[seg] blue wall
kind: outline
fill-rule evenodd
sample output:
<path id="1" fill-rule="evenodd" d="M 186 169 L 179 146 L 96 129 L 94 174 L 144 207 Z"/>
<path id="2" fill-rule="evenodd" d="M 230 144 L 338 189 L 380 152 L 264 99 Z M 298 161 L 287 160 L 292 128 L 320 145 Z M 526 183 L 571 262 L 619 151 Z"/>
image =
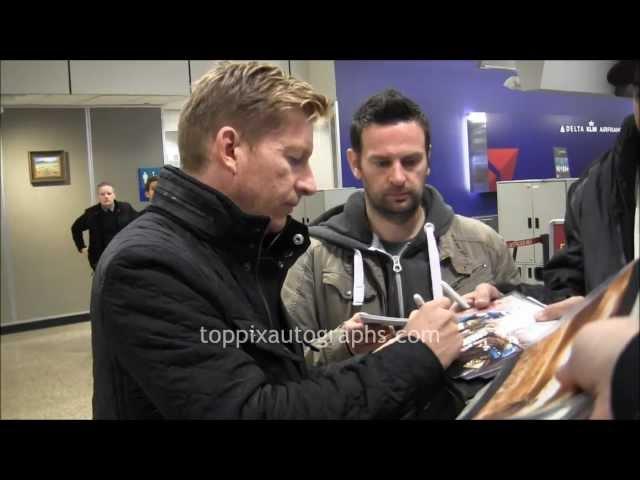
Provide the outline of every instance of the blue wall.
<path id="1" fill-rule="evenodd" d="M 427 181 L 440 190 L 447 201 L 459 213 L 470 216 L 496 214 L 496 193 L 472 193 L 468 191 L 466 167 L 463 150 L 463 119 L 470 111 L 487 112 L 487 139 L 489 148 L 520 148 L 514 179 L 551 178 L 555 176 L 553 153 L 553 146 L 567 147 L 572 176 L 579 176 L 590 162 L 612 146 L 616 133 L 560 132 L 560 125 L 586 125 L 593 120 L 597 126 L 619 127 L 626 116 L 632 113 L 631 99 L 595 95 L 512 91 L 502 85 L 513 72 L 498 70 L 481 70 L 476 61 L 336 61 L 336 85 L 339 104 L 343 186 L 362 186 L 351 174 L 347 161 L 346 150 L 350 146 L 349 127 L 354 112 L 368 97 L 386 88 L 395 88 L 421 105 L 431 123 L 433 148 L 431 175 Z"/>

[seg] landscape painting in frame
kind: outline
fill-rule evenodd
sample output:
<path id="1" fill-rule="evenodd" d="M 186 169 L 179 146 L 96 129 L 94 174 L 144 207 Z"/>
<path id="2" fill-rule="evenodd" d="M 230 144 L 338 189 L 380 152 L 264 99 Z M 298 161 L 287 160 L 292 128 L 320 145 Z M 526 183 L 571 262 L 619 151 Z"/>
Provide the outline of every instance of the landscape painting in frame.
<path id="1" fill-rule="evenodd" d="M 32 184 L 53 183 L 68 183 L 68 172 L 66 164 L 66 152 L 62 151 L 40 151 L 36 152 L 29 152 L 30 179 Z"/>

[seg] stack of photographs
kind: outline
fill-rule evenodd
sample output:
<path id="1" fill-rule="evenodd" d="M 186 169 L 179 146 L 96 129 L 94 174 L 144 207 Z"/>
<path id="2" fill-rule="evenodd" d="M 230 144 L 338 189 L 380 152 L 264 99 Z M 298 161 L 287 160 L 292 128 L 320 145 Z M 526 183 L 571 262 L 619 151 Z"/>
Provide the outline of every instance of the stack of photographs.
<path id="1" fill-rule="evenodd" d="M 516 292 L 496 300 L 486 309 L 481 310 L 471 309 L 458 314 L 458 324 L 463 337 L 463 346 L 461 355 L 450 368 L 448 372 L 453 379 L 471 380 L 477 378 L 489 379 L 494 377 L 502 367 L 506 360 L 514 358 L 529 346 L 543 338 L 557 328 L 559 322 L 536 322 L 534 314 L 543 309 L 543 305 Z"/>
<path id="2" fill-rule="evenodd" d="M 584 325 L 596 321 L 607 321 L 612 317 L 629 315 L 635 302 L 639 297 L 638 285 L 640 277 L 640 262 L 636 260 L 630 263 L 616 275 L 591 292 L 585 299 L 564 315 L 556 329 L 539 341 L 528 347 L 516 356 L 512 356 L 507 360 L 498 374 L 488 387 L 473 400 L 473 405 L 457 418 L 462 419 L 581 419 L 590 417 L 593 401 L 585 392 L 564 389 L 555 375 L 570 356 L 572 343 L 576 335 Z"/>

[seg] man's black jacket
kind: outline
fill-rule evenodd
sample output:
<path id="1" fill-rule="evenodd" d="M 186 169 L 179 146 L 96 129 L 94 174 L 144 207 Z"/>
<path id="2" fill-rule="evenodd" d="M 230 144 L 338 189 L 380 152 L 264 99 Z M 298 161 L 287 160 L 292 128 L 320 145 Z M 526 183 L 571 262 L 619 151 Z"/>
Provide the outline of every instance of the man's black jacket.
<path id="1" fill-rule="evenodd" d="M 99 203 L 88 208 L 81 216 L 76 219 L 71 228 L 72 236 L 77 249 L 80 251 L 86 247 L 83 237 L 83 232 L 89 229 L 89 238 L 88 259 L 91 266 L 94 270 L 108 243 L 103 227 L 103 214 L 101 205 Z M 128 203 L 114 200 L 115 231 L 119 232 L 139 215 L 134 208 Z"/>
<path id="2" fill-rule="evenodd" d="M 637 168 L 640 161 L 640 136 L 632 115 L 624 121 L 614 147 L 595 162 L 590 167 L 569 189 L 565 219 L 566 245 L 547 264 L 543 272 L 544 284 L 554 292 L 565 292 L 564 296 L 575 295 L 585 295 L 618 271 L 633 258 L 633 217 L 635 209 L 635 185 Z"/>
<path id="3" fill-rule="evenodd" d="M 287 328 L 279 311 L 279 288 L 287 269 L 309 244 L 306 227 L 291 219 L 279 236 L 263 243 L 269 218 L 244 214 L 228 198 L 177 169 L 163 168 L 152 205 L 108 246 L 94 276 L 91 306 L 94 382 L 93 412 L 96 419 L 187 418 L 313 419 L 398 418 L 428 402 L 433 393 L 442 388 L 443 370 L 438 358 L 423 343 L 396 343 L 374 354 L 356 357 L 321 370 L 307 370 L 299 343 L 288 343 L 289 337 L 276 341 L 272 332 Z M 268 332 L 267 341 L 225 344 L 223 338 L 239 331 Z"/>

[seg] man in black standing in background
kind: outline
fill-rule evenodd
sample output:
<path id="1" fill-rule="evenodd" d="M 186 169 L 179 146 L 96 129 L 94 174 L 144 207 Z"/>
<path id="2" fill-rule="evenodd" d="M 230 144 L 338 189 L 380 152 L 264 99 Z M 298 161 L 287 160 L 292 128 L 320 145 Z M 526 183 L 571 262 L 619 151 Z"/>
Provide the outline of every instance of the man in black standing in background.
<path id="1" fill-rule="evenodd" d="M 136 217 L 138 213 L 129 203 L 116 201 L 115 190 L 109 182 L 101 182 L 97 187 L 99 203 L 88 208 L 81 216 L 76 219 L 71 228 L 73 239 L 77 249 L 82 254 L 88 251 L 83 238 L 83 231 L 89 230 L 89 237 L 88 258 L 90 266 L 94 270 L 104 250 L 115 235 Z"/>

